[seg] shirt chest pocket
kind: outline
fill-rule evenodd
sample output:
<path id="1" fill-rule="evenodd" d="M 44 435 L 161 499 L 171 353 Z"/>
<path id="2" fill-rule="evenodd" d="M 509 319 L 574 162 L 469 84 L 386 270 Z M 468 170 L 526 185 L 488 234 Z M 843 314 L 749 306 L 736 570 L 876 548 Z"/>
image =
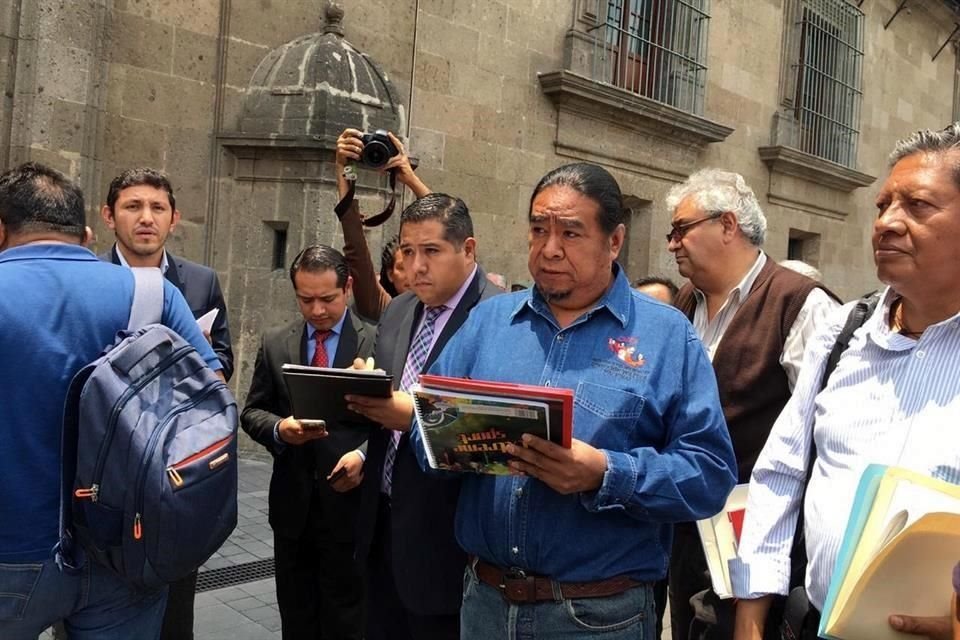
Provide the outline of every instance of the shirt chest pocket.
<path id="1" fill-rule="evenodd" d="M 624 449 L 636 446 L 637 430 L 635 426 L 640 420 L 645 402 L 645 397 L 632 392 L 585 381 L 580 381 L 575 392 L 574 436 L 596 447 Z"/>

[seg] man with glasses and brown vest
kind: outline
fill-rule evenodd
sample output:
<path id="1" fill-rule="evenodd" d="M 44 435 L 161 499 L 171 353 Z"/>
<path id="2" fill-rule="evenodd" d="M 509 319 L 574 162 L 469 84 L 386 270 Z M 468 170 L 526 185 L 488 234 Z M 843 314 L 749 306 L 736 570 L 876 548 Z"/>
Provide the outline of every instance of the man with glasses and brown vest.
<path id="1" fill-rule="evenodd" d="M 688 316 L 703 343 L 716 374 L 723 409 L 737 459 L 739 482 L 746 483 L 774 422 L 790 396 L 802 362 L 805 343 L 838 303 L 832 293 L 815 281 L 778 265 L 762 251 L 767 222 L 755 195 L 739 174 L 713 169 L 699 171 L 669 191 L 666 202 L 672 212 L 672 228 L 667 237 L 669 251 L 673 252 L 680 274 L 690 280 L 678 293 L 674 304 Z M 695 616 L 690 598 L 710 588 L 710 579 L 695 523 L 677 524 L 668 578 L 673 640 L 701 637 L 700 620 L 690 629 Z M 728 637 L 732 632 L 733 607 L 729 602 L 708 598 L 717 616 L 716 627 L 705 637 Z"/>

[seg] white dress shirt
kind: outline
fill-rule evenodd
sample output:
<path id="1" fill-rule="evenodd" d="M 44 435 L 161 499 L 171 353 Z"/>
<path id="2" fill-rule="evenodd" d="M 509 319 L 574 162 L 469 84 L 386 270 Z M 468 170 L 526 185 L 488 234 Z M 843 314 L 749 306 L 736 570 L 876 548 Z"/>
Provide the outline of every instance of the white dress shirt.
<path id="1" fill-rule="evenodd" d="M 826 359 L 854 303 L 835 312 L 811 342 L 794 393 L 776 423 L 753 471 L 738 558 L 730 562 L 733 591 L 740 599 L 787 593 L 790 574 L 790 553 L 806 472 L 812 431 L 818 452 L 805 502 L 805 528 L 808 563 L 806 583 L 809 600 L 821 610 L 862 471 L 871 463 L 903 467 L 951 482 L 960 483 L 960 314 L 929 327 L 917 341 L 890 330 L 889 311 L 898 294 L 887 288 L 876 311 L 855 334 L 823 393 L 818 393 Z"/>
<path id="2" fill-rule="evenodd" d="M 166 252 L 164 249 L 159 268 L 164 275 L 166 274 L 169 268 L 169 260 Z M 121 265 L 130 268 L 130 265 L 123 254 L 115 244 L 114 249 Z"/>
<path id="3" fill-rule="evenodd" d="M 803 360 L 805 345 L 814 334 L 817 327 L 822 326 L 829 314 L 840 306 L 822 288 L 814 288 L 808 295 L 786 337 L 780 359 L 780 363 L 788 379 L 789 389 L 793 390 Z M 766 255 L 761 251 L 756 261 L 737 286 L 729 293 L 727 298 L 712 320 L 707 319 L 707 306 L 705 294 L 698 289 L 694 289 L 696 304 L 693 320 L 693 325 L 703 344 L 711 361 L 727 329 L 747 297 L 767 259 Z"/>

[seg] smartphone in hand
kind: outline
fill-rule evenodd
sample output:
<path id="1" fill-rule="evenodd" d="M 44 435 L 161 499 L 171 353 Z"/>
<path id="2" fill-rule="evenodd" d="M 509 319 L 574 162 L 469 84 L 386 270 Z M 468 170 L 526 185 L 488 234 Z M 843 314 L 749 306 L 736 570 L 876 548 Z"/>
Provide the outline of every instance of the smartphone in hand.
<path id="1" fill-rule="evenodd" d="M 298 421 L 305 432 L 322 431 L 326 431 L 326 425 L 325 420 L 313 419 L 299 419 Z"/>
<path id="2" fill-rule="evenodd" d="M 347 469 L 344 467 L 342 467 L 332 475 L 330 477 L 328 480 L 329 485 L 334 483 L 347 474 Z"/>

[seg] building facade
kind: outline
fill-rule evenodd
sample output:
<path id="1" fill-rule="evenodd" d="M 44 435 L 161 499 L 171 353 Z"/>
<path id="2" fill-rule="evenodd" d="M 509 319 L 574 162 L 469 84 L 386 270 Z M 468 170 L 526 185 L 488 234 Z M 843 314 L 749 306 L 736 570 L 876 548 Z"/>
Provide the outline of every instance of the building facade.
<path id="1" fill-rule="evenodd" d="M 332 160 L 335 137 L 344 126 L 393 129 L 405 138 L 429 187 L 462 197 L 473 211 L 481 263 L 513 282 L 527 281 L 525 219 L 532 186 L 548 169 L 579 159 L 603 164 L 617 177 L 633 211 L 622 262 L 631 276 L 677 274 L 664 240 L 671 214 L 662 206 L 665 191 L 697 169 L 711 165 L 742 173 L 759 196 L 769 221 L 766 249 L 774 258 L 801 258 L 822 270 L 826 284 L 848 299 L 876 287 L 869 242 L 875 195 L 894 141 L 919 127 L 943 127 L 955 117 L 957 63 L 954 3 L 940 0 L 386 0 L 351 0 L 342 10 L 314 0 L 14 0 L 0 8 L 0 169 L 31 159 L 51 164 L 81 181 L 101 250 L 112 240 L 96 214 L 110 179 L 126 167 L 148 165 L 167 170 L 174 182 L 183 219 L 170 248 L 218 269 L 225 290 L 238 359 L 237 391 L 246 390 L 261 331 L 297 314 L 285 267 L 301 247 L 314 241 L 340 245 Z M 359 192 L 365 212 L 382 209 L 388 190 L 384 177 L 363 171 Z M 397 216 L 368 234 L 373 253 L 396 228 Z"/>

